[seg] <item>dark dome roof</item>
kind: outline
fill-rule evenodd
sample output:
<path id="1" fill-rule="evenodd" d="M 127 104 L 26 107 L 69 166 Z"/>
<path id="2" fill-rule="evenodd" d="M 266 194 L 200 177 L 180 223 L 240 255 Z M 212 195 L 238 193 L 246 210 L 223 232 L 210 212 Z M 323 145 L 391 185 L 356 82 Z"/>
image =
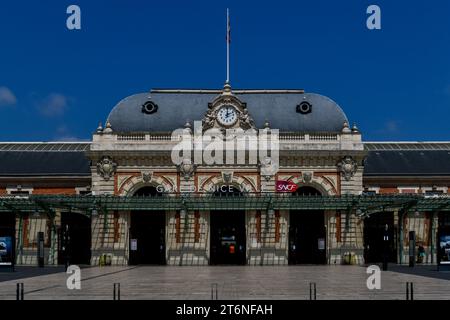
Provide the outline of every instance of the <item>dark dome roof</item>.
<path id="1" fill-rule="evenodd" d="M 263 128 L 266 119 L 270 122 L 270 127 L 281 131 L 310 132 L 338 132 L 342 130 L 344 122 L 348 120 L 342 109 L 332 100 L 320 94 L 282 91 L 242 91 L 236 90 L 235 94 L 241 101 L 246 103 L 249 113 L 253 119 L 257 128 Z M 218 95 L 218 91 L 160 91 L 136 94 L 123 99 L 115 106 L 109 115 L 108 119 L 114 132 L 170 132 L 176 129 L 184 127 L 186 121 L 201 121 L 208 109 L 208 103 L 213 101 Z M 142 111 L 142 106 L 146 101 L 151 101 L 157 105 L 157 111 L 148 115 Z M 306 100 L 311 106 L 311 112 L 304 114 L 297 112 L 297 106 Z"/>

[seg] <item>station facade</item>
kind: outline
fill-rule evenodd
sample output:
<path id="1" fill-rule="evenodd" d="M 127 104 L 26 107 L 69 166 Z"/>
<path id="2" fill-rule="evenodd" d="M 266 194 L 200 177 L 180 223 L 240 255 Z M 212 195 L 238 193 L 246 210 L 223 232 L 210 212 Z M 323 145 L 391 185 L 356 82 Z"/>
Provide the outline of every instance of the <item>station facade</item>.
<path id="1" fill-rule="evenodd" d="M 328 97 L 302 90 L 233 90 L 227 83 L 222 90 L 177 90 L 157 89 L 125 98 L 113 108 L 104 125 L 99 125 L 90 142 L 0 143 L 0 199 L 41 195 L 135 197 L 175 197 L 185 194 L 195 197 L 205 195 L 221 199 L 268 196 L 282 193 L 285 197 L 332 197 L 375 195 L 421 195 L 425 197 L 447 197 L 450 185 L 450 142 L 364 142 L 360 129 L 350 123 L 341 107 Z M 439 236 L 449 230 L 450 218 L 446 205 L 438 210 L 423 212 L 409 208 L 405 211 L 386 208 L 366 214 L 351 206 L 345 210 L 320 209 L 249 209 L 235 204 L 226 208 L 210 210 L 147 210 L 137 207 L 132 210 L 103 210 L 94 206 L 87 212 L 62 207 L 51 216 L 39 212 L 28 212 L 3 204 L 1 232 L 14 235 L 16 264 L 33 265 L 37 264 L 38 235 L 43 238 L 45 264 L 134 265 L 146 264 L 177 265 L 228 265 L 364 264 L 381 262 L 385 258 L 394 263 L 408 263 L 409 234 L 414 231 L 419 263 L 436 264 L 441 257 Z M 237 153 L 221 162 L 197 163 L 194 158 L 183 153 L 179 162 L 174 164 L 173 151 L 184 137 L 203 133 L 208 128 L 222 133 L 228 129 L 254 130 L 256 137 L 269 133 L 277 137 L 277 159 L 266 156 L 251 162 L 247 154 L 242 161 L 236 161 Z M 282 190 L 282 186 L 294 186 L 289 190 Z"/>

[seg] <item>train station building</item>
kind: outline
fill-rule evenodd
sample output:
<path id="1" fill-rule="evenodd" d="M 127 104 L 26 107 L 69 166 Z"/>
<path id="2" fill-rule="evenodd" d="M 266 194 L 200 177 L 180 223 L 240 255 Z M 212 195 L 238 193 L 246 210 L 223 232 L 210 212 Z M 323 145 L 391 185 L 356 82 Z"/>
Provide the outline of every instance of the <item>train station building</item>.
<path id="1" fill-rule="evenodd" d="M 99 265 L 255 265 L 348 264 L 378 263 L 384 260 L 405 265 L 410 259 L 410 239 L 414 240 L 414 256 L 417 263 L 429 264 L 448 263 L 450 254 L 450 142 L 366 142 L 361 130 L 349 120 L 341 107 L 327 96 L 300 90 L 240 90 L 225 84 L 224 88 L 213 90 L 156 89 L 127 97 L 113 107 L 104 124 L 94 128 L 91 142 L 0 142 L 0 240 L 9 238 L 11 242 L 10 258 L 16 265 L 59 264 Z M 237 132 L 254 133 L 234 152 L 221 155 L 204 148 L 216 161 L 210 163 L 202 157 L 199 163 L 195 156 L 195 137 L 209 130 L 216 135 L 229 131 L 236 135 L 227 139 L 236 147 Z M 178 161 L 174 161 L 174 149 L 192 146 L 193 153 L 179 152 Z M 270 137 L 267 153 L 260 153 L 262 137 Z M 258 139 L 256 158 L 249 153 L 252 138 Z M 209 145 L 227 142 L 215 137 Z"/>

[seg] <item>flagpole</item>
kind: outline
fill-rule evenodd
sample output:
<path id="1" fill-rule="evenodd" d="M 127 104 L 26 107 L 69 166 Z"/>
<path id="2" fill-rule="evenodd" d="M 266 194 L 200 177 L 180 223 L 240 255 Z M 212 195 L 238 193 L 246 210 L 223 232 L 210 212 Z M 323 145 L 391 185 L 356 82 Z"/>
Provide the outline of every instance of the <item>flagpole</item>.
<path id="1" fill-rule="evenodd" d="M 229 83 L 230 79 L 229 75 L 230 53 L 230 25 L 229 14 L 229 10 L 227 7 L 227 72 L 226 83 Z"/>

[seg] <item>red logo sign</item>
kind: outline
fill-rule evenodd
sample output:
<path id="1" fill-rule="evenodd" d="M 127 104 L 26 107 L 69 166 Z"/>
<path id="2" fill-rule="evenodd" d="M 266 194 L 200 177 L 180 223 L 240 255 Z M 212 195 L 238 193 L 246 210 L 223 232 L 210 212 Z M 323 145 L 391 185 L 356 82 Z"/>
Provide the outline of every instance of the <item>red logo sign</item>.
<path id="1" fill-rule="evenodd" d="M 286 181 L 280 180 L 278 181 L 276 181 L 276 191 L 279 192 L 291 192 L 291 193 L 296 191 L 298 187 L 298 185 L 290 181 Z"/>

